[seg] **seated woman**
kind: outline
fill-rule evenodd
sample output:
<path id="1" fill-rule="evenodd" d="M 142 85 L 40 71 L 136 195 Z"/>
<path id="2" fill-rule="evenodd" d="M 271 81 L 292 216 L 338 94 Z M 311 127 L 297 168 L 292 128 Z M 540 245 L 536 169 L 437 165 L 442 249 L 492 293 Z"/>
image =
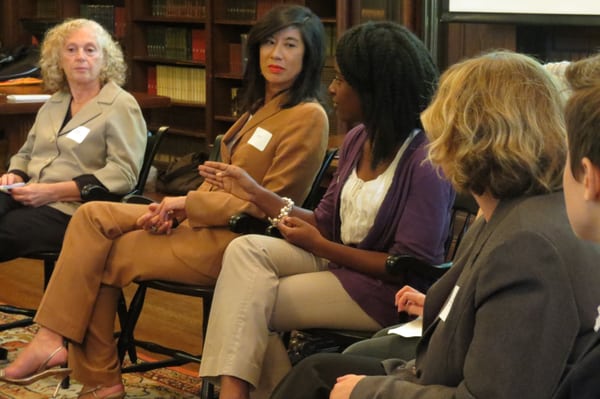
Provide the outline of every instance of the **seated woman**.
<path id="1" fill-rule="evenodd" d="M 592 336 L 600 295 L 599 247 L 578 240 L 569 227 L 561 185 L 566 148 L 562 98 L 554 80 L 540 64 L 527 56 L 509 52 L 493 52 L 453 65 L 443 74 L 436 96 L 421 118 L 430 141 L 429 159 L 441 168 L 457 190 L 472 193 L 483 213 L 468 230 L 459 248 L 452 268 L 429 289 L 425 298 L 417 293 L 398 298 L 402 308 L 406 310 L 424 300 L 423 319 L 423 336 L 417 348 L 416 362 L 339 354 L 318 354 L 302 360 L 271 396 L 276 399 L 313 398 L 347 399 L 374 398 L 498 399 L 503 398 L 535 399 L 550 398 L 567 366 L 576 359 Z"/>
<path id="2" fill-rule="evenodd" d="M 42 44 L 40 64 L 45 89 L 56 93 L 40 108 L 24 145 L 11 159 L 8 172 L 0 177 L 0 186 L 26 182 L 25 186 L 11 189 L 9 193 L 0 192 L 0 262 L 44 251 L 60 252 L 67 225 L 72 215 L 81 204 L 83 194 L 89 185 L 101 186 L 114 193 L 125 194 L 131 191 L 136 184 L 143 159 L 147 132 L 146 125 L 137 101 L 119 86 L 124 85 L 126 68 L 121 50 L 108 32 L 94 20 L 76 19 L 60 24 L 48 31 Z"/>
<path id="3" fill-rule="evenodd" d="M 103 202 L 88 203 L 79 208 L 69 224 L 60 258 L 34 320 L 41 325 L 39 332 L 12 364 L 0 372 L 0 381 L 25 385 L 51 374 L 63 376 L 69 370 L 51 368 L 66 363 L 68 350 L 63 347 L 63 337 L 69 341 L 68 355 L 74 378 L 83 383 L 82 398 L 117 398 L 125 396 L 113 334 L 116 308 L 121 289 L 133 280 L 158 279 L 196 284 L 214 284 L 220 269 L 223 249 L 237 235 L 229 231 L 228 220 L 232 215 L 245 211 L 259 217 L 264 215 L 256 206 L 207 183 L 203 183 L 198 189 L 180 197 L 167 197 L 160 204 L 140 205 Z M 245 79 L 252 92 L 247 93 L 247 110 L 225 135 L 221 148 L 222 160 L 247 168 L 253 178 L 270 189 L 301 202 L 305 198 L 322 161 L 328 138 L 328 122 L 326 113 L 318 101 L 320 74 L 324 61 L 324 30 L 319 18 L 307 8 L 299 6 L 283 6 L 271 9 L 250 31 L 248 40 L 249 56 Z M 173 229 L 175 217 L 181 223 Z"/>
<path id="4" fill-rule="evenodd" d="M 294 202 L 275 193 L 253 180 L 242 168 L 222 163 L 207 163 L 199 169 L 207 180 L 244 200 L 252 202 L 268 215 L 284 236 L 285 240 L 265 236 L 247 235 L 234 240 L 226 250 L 213 301 L 200 371 L 202 378 L 220 379 L 220 399 L 247 398 L 251 388 L 256 388 L 255 397 L 267 397 L 274 386 L 290 368 L 289 358 L 277 332 L 310 327 L 325 327 L 374 331 L 395 321 L 398 317 L 393 304 L 394 294 L 401 285 L 410 282 L 425 291 L 432 282 L 410 271 L 395 278 L 386 273 L 386 261 L 390 255 L 409 254 L 429 263 L 442 263 L 444 256 L 444 242 L 447 236 L 450 210 L 454 196 L 451 186 L 425 159 L 427 142 L 418 115 L 427 106 L 437 80 L 437 71 L 428 52 L 419 39 L 402 26 L 389 22 L 362 24 L 344 33 L 336 48 L 336 75 L 329 87 L 339 117 L 355 127 L 346 135 L 340 154 L 338 167 L 323 199 L 314 212 L 294 206 Z"/>

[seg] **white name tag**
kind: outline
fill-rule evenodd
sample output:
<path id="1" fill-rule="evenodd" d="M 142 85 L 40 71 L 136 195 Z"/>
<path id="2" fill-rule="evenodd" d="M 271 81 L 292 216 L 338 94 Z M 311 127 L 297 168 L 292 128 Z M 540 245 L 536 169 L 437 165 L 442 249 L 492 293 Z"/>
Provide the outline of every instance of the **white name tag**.
<path id="1" fill-rule="evenodd" d="M 83 142 L 86 137 L 90 131 L 90 129 L 84 126 L 80 126 L 70 131 L 66 136 L 66 137 L 80 144 L 82 142 Z"/>
<path id="2" fill-rule="evenodd" d="M 445 322 L 449 313 L 451 309 L 456 296 L 460 288 L 459 286 L 455 286 L 452 291 L 442 309 L 439 315 L 440 319 Z"/>
<path id="3" fill-rule="evenodd" d="M 264 151 L 264 150 L 272 137 L 272 133 L 260 127 L 258 127 L 253 134 L 248 143 L 256 148 L 260 151 Z"/>

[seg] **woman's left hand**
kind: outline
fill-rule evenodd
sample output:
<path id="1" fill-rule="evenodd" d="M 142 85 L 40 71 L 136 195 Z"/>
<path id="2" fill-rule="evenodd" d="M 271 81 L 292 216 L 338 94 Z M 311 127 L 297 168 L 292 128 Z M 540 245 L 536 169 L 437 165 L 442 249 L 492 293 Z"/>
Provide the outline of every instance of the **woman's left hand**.
<path id="1" fill-rule="evenodd" d="M 278 229 L 287 241 L 310 252 L 318 255 L 318 250 L 322 241 L 326 240 L 315 226 L 297 217 L 293 217 L 285 217 L 277 226 Z"/>
<path id="2" fill-rule="evenodd" d="M 186 196 L 181 196 L 179 197 L 166 197 L 159 203 L 149 204 L 147 212 L 138 218 L 137 225 L 141 228 L 153 234 L 170 234 L 172 230 L 174 219 L 180 221 L 187 217 L 185 209 Z"/>
<path id="3" fill-rule="evenodd" d="M 57 200 L 55 192 L 52 187 L 52 184 L 40 183 L 31 183 L 24 186 L 11 189 L 11 194 L 12 198 L 26 206 L 35 207 L 39 207 L 55 201 Z"/>
<path id="4" fill-rule="evenodd" d="M 330 394 L 330 399 L 349 399 L 352 392 L 359 381 L 366 377 L 365 375 L 359 375 L 349 374 L 337 378 L 336 383 L 333 388 Z"/>

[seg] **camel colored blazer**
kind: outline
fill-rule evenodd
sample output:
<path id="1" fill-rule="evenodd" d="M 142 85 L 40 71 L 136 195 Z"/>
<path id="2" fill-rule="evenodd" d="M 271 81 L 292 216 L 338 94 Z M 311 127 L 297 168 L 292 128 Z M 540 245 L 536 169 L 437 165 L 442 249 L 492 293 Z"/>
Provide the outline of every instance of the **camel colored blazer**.
<path id="1" fill-rule="evenodd" d="M 147 135 L 147 128 L 140 108 L 134 97 L 114 83 L 110 82 L 103 87 L 98 95 L 88 103 L 61 129 L 71 101 L 71 94 L 64 92 L 57 92 L 41 107 L 22 147 L 11 159 L 9 170 L 19 169 L 30 177 L 30 182 L 52 183 L 68 181 L 83 174 L 93 174 L 109 191 L 124 194 L 132 190 L 136 184 L 143 159 Z M 56 202 L 49 205 L 67 214 L 73 214 L 80 202 Z"/>
<path id="2" fill-rule="evenodd" d="M 281 109 L 282 96 L 278 96 L 264 106 L 253 115 L 244 114 L 225 135 L 221 145 L 221 161 L 241 166 L 261 185 L 282 196 L 290 197 L 297 204 L 301 204 L 308 194 L 311 185 L 321 164 L 327 147 L 329 126 L 327 116 L 322 106 L 316 102 L 306 102 L 287 109 Z M 246 212 L 258 217 L 266 217 L 257 207 L 205 182 L 196 190 L 188 193 L 185 207 L 188 218 L 168 238 L 174 255 L 182 260 L 192 268 L 202 270 L 209 277 L 216 279 L 221 266 L 222 255 L 227 244 L 238 235 L 228 230 L 228 223 L 231 216 L 240 212 Z"/>

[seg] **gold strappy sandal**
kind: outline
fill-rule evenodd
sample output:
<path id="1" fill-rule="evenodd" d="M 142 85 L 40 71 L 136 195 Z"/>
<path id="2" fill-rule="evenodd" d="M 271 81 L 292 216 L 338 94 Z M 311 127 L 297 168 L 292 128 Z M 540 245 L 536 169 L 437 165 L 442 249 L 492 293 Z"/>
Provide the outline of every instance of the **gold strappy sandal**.
<path id="1" fill-rule="evenodd" d="M 48 364 L 56 354 L 60 352 L 65 347 L 61 345 L 52 352 L 44 362 L 43 362 L 35 373 L 26 377 L 20 378 L 12 378 L 5 375 L 4 369 L 0 370 L 0 382 L 24 386 L 29 385 L 41 379 L 52 377 L 56 377 L 60 379 L 60 381 L 57 386 L 52 397 L 55 398 L 60 388 L 61 382 L 68 377 L 72 370 L 69 368 L 59 366 L 48 368 Z"/>

